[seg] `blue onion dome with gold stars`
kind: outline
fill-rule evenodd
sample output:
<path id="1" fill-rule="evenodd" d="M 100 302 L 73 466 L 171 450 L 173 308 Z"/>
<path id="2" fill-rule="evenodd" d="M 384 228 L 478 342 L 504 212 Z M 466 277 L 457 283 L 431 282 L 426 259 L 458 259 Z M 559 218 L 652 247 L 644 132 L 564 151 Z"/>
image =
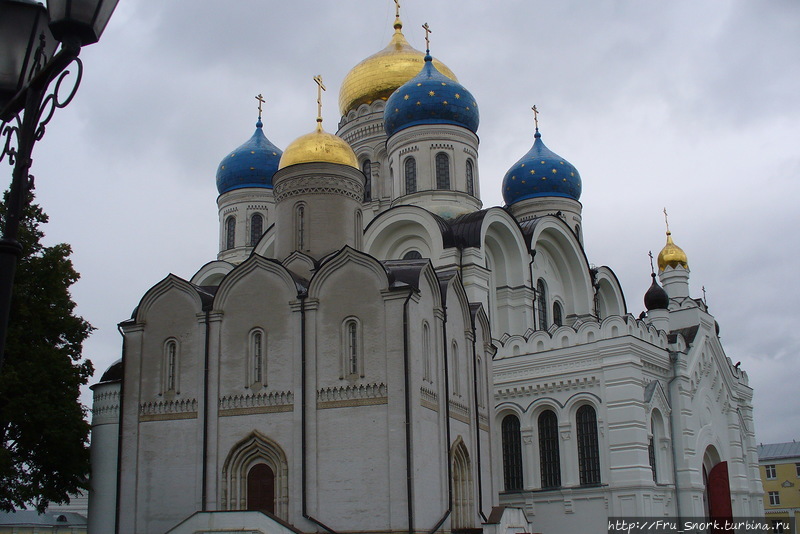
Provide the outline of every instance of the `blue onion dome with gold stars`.
<path id="1" fill-rule="evenodd" d="M 537 127 L 533 146 L 522 158 L 513 165 L 505 175 L 502 186 L 503 197 L 508 206 L 523 200 L 540 197 L 561 197 L 579 200 L 582 189 L 582 183 L 579 173 L 573 165 L 556 154 L 546 147 Z"/>
<path id="2" fill-rule="evenodd" d="M 217 190 L 221 194 L 237 189 L 250 187 L 267 188 L 272 188 L 272 177 L 278 169 L 278 165 L 283 152 L 269 141 L 263 132 L 263 124 L 259 116 L 255 131 L 249 140 L 226 155 L 220 163 L 216 175 Z"/>
<path id="3" fill-rule="evenodd" d="M 389 97 L 384 112 L 384 127 L 388 136 L 408 127 L 425 124 L 451 124 L 464 127 L 476 134 L 479 123 L 479 113 L 477 104 L 473 96 L 464 86 L 444 75 L 436 68 L 429 53 L 425 57 L 425 63 L 419 74 L 401 86 Z"/>

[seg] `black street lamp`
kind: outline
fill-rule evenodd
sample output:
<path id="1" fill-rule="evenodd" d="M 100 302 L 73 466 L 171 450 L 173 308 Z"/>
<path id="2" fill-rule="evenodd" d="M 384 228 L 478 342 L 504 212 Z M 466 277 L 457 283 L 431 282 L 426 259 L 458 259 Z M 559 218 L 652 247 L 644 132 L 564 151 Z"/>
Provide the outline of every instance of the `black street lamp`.
<path id="1" fill-rule="evenodd" d="M 32 162 L 31 156 L 34 144 L 44 136 L 45 129 L 56 109 L 68 106 L 81 83 L 82 63 L 78 56 L 82 47 L 98 41 L 119 0 L 48 0 L 46 7 L 32 0 L 0 0 L 0 140 L 3 144 L 0 161 L 6 157 L 13 168 L 12 180 L 0 246 L 0 368 L 2 367 L 14 276 L 22 248 L 17 240 L 20 220 L 26 204 L 33 179 L 29 172 Z M 72 88 L 64 84 L 70 72 L 67 68 L 74 64 L 75 76 L 71 78 Z M 61 49 L 56 53 L 60 41 Z"/>

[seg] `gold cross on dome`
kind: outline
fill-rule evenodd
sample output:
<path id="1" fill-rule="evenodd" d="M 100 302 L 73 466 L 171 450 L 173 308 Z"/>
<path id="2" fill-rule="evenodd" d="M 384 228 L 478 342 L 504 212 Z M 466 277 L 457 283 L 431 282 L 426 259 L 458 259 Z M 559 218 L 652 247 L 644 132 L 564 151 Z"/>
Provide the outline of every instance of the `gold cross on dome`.
<path id="1" fill-rule="evenodd" d="M 398 0 L 394 0 L 394 2 L 396 5 L 396 18 L 399 18 L 400 8 L 400 1 Z"/>
<path id="2" fill-rule="evenodd" d="M 649 250 L 648 254 L 650 261 L 651 270 L 651 274 L 654 274 L 654 267 L 653 260 L 654 258 L 651 250 L 650 252 Z"/>
<path id="3" fill-rule="evenodd" d="M 432 32 L 429 27 L 428 23 L 427 22 L 422 25 L 422 27 L 426 33 L 425 37 L 426 43 L 426 50 L 430 50 L 430 41 L 429 37 Z"/>
<path id="4" fill-rule="evenodd" d="M 534 113 L 535 127 L 538 132 L 538 116 L 539 112 L 535 104 L 532 108 L 531 108 Z"/>
<path id="5" fill-rule="evenodd" d="M 265 102 L 265 99 L 264 99 L 262 94 L 258 94 L 255 98 L 259 103 L 258 102 L 258 106 L 259 118 L 260 118 L 262 114 L 262 104 L 266 103 Z"/>
<path id="6" fill-rule="evenodd" d="M 668 221 L 668 216 L 666 208 L 664 208 L 663 211 L 665 217 L 665 221 L 667 234 L 670 234 L 669 226 Z"/>
<path id="7" fill-rule="evenodd" d="M 313 76 L 314 81 L 318 84 L 317 98 L 318 110 L 317 122 L 320 123 L 322 122 L 322 91 L 327 90 L 323 83 L 321 75 Z"/>

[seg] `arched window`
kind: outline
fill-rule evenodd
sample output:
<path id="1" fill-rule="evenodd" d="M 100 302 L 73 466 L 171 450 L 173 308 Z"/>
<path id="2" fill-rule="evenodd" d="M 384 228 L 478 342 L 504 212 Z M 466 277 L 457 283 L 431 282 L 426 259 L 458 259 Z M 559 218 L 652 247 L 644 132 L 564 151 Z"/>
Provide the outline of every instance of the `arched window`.
<path id="1" fill-rule="evenodd" d="M 169 393 L 167 392 L 177 393 L 179 388 L 178 378 L 179 368 L 179 348 L 177 340 L 173 339 L 169 339 L 164 343 L 163 366 L 163 372 L 162 393 Z"/>
<path id="2" fill-rule="evenodd" d="M 451 394 L 460 396 L 460 357 L 456 341 L 454 340 L 451 346 L 451 357 L 452 365 L 450 370 L 451 386 Z"/>
<path id="3" fill-rule="evenodd" d="M 234 216 L 229 216 L 226 220 L 225 225 L 226 235 L 226 239 L 225 241 L 226 245 L 225 249 L 233 249 L 235 246 L 235 238 L 236 220 Z"/>
<path id="4" fill-rule="evenodd" d="M 247 477 L 247 510 L 275 513 L 275 475 L 272 469 L 266 463 L 258 463 L 249 470 Z"/>
<path id="5" fill-rule="evenodd" d="M 305 209 L 305 205 L 299 204 L 295 210 L 295 220 L 296 238 L 295 243 L 296 249 L 301 251 L 306 249 L 308 244 L 307 241 L 307 226 Z"/>
<path id="6" fill-rule="evenodd" d="M 521 442 L 520 423 L 517 415 L 509 414 L 502 419 L 502 443 L 504 486 L 506 491 L 523 490 L 523 476 Z"/>
<path id="7" fill-rule="evenodd" d="M 402 259 L 407 260 L 409 260 L 422 259 L 422 255 L 419 251 L 415 250 L 411 250 L 404 254 Z"/>
<path id="8" fill-rule="evenodd" d="M 466 163 L 466 192 L 469 194 L 474 196 L 474 170 L 472 160 L 468 159 Z"/>
<path id="9" fill-rule="evenodd" d="M 435 165 L 436 187 L 438 189 L 450 189 L 450 178 L 449 157 L 444 153 L 438 153 L 435 158 Z"/>
<path id="10" fill-rule="evenodd" d="M 368 159 L 363 162 L 362 167 L 362 171 L 365 177 L 364 188 L 364 200 L 369 202 L 372 198 L 371 191 L 371 161 Z"/>
<path id="11" fill-rule="evenodd" d="M 259 329 L 251 332 L 250 339 L 250 372 L 251 376 L 249 381 L 251 386 L 262 385 L 266 385 L 266 370 L 265 366 L 266 356 L 266 337 L 263 331 Z"/>
<path id="12" fill-rule="evenodd" d="M 263 233 L 263 217 L 260 213 L 256 213 L 251 216 L 250 223 L 250 246 L 255 246 L 260 239 Z"/>
<path id="13" fill-rule="evenodd" d="M 561 305 L 559 302 L 554 302 L 553 307 L 553 321 L 556 326 L 563 326 L 563 313 Z"/>
<path id="14" fill-rule="evenodd" d="M 547 298 L 544 280 L 540 279 L 537 281 L 536 296 L 536 305 L 538 320 L 538 330 L 546 330 L 548 326 L 547 313 Z"/>
<path id="15" fill-rule="evenodd" d="M 422 325 L 422 347 L 423 369 L 423 379 L 432 382 L 431 363 L 431 356 L 430 349 L 431 345 L 430 334 L 430 328 L 426 320 Z"/>
<path id="16" fill-rule="evenodd" d="M 552 410 L 546 410 L 539 415 L 538 422 L 538 426 L 540 457 L 541 481 L 541 486 L 543 489 L 561 487 L 560 461 L 558 424 L 557 417 Z"/>
<path id="17" fill-rule="evenodd" d="M 600 484 L 599 448 L 596 414 L 595 410 L 592 406 L 584 405 L 578 409 L 576 416 L 579 464 L 580 484 L 585 485 Z"/>
<path id="18" fill-rule="evenodd" d="M 342 345 L 341 374 L 340 378 L 355 378 L 364 376 L 363 361 L 363 351 L 361 339 L 361 326 L 359 321 L 354 316 L 344 321 L 342 327 Z"/>
<path id="19" fill-rule="evenodd" d="M 408 194 L 413 193 L 417 191 L 417 182 L 416 163 L 414 157 L 407 157 L 404 162 L 405 191 Z"/>

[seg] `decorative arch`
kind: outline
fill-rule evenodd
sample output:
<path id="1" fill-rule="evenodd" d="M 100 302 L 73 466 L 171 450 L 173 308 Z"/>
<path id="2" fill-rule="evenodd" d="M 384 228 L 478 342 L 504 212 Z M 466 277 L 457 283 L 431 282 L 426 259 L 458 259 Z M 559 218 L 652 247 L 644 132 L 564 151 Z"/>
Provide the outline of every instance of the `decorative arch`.
<path id="1" fill-rule="evenodd" d="M 147 315 L 160 298 L 170 292 L 175 291 L 182 293 L 190 300 L 194 309 L 197 313 L 201 312 L 203 308 L 203 302 L 197 288 L 185 280 L 173 274 L 169 274 L 149 290 L 145 293 L 136 309 L 135 316 L 136 323 L 141 323 L 146 322 Z"/>
<path id="2" fill-rule="evenodd" d="M 225 309 L 228 298 L 232 291 L 239 283 L 243 279 L 260 270 L 269 272 L 281 281 L 288 293 L 296 297 L 297 291 L 296 286 L 293 278 L 286 268 L 276 261 L 268 259 L 254 253 L 246 260 L 231 271 L 224 279 L 220 285 L 214 297 L 214 310 L 221 310 Z"/>
<path id="3" fill-rule="evenodd" d="M 453 500 L 451 504 L 451 530 L 473 527 L 474 506 L 473 483 L 470 456 L 462 438 L 458 435 L 451 449 Z"/>
<path id="4" fill-rule="evenodd" d="M 627 311 L 624 295 L 620 284 L 614 272 L 609 267 L 603 266 L 595 269 L 596 297 L 596 312 L 598 319 L 602 320 L 613 315 L 624 315 Z"/>
<path id="5" fill-rule="evenodd" d="M 191 278 L 190 283 L 199 286 L 219 286 L 226 275 L 233 270 L 234 265 L 226 261 L 214 260 L 203 265 Z"/>
<path id="6" fill-rule="evenodd" d="M 283 449 L 275 442 L 257 431 L 253 431 L 249 436 L 236 444 L 229 453 L 223 465 L 221 476 L 221 510 L 248 510 L 248 476 L 253 468 L 260 464 L 265 464 L 272 472 L 274 476 L 274 515 L 284 520 L 288 519 L 288 463 Z"/>
<path id="7" fill-rule="evenodd" d="M 439 223 L 430 212 L 416 206 L 402 205 L 389 209 L 378 216 L 370 222 L 364 232 L 364 251 L 376 257 L 390 259 L 400 259 L 405 252 L 411 249 L 418 250 L 422 256 L 431 258 L 434 262 L 438 260 L 444 251 L 444 243 Z"/>

